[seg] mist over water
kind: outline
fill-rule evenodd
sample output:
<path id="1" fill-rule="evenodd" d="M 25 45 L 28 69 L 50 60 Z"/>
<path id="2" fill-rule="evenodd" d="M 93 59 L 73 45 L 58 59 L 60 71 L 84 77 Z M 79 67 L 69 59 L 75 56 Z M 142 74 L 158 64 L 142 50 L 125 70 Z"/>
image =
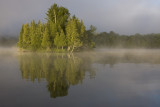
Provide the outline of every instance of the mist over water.
<path id="1" fill-rule="evenodd" d="M 107 107 L 105 106 L 113 107 L 117 106 L 122 107 L 140 106 L 145 107 L 156 107 L 160 106 L 159 97 L 160 99 L 160 77 L 159 79 L 160 71 L 160 50 L 156 49 L 96 49 L 93 51 L 88 51 L 70 54 L 60 53 L 37 53 L 27 52 L 23 53 L 19 52 L 17 48 L 0 48 L 0 100 L 0 107 L 17 106 L 22 106 L 26 107 L 31 106 L 40 106 L 38 107 L 49 106 L 47 107 L 53 106 L 57 107 L 62 106 L 71 106 L 82 107 L 86 106 L 101 107 Z"/>

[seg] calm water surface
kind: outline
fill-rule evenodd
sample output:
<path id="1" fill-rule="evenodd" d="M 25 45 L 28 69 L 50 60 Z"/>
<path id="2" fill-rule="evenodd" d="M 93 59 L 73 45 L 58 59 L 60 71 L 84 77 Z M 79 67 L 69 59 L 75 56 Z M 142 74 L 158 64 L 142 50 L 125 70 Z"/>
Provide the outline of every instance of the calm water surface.
<path id="1" fill-rule="evenodd" d="M 3 50 L 1 50 L 0 55 L 0 107 L 160 107 L 160 50 L 107 50 L 101 49 L 94 52 L 87 52 L 71 54 L 62 54 L 40 53 L 21 53 Z"/>

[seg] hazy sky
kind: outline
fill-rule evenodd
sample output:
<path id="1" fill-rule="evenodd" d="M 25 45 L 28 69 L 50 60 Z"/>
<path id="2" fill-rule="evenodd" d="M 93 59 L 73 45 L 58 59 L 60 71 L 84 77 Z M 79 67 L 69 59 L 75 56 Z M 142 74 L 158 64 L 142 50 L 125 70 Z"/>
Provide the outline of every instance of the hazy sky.
<path id="1" fill-rule="evenodd" d="M 46 15 L 45 14 L 49 7 L 54 3 L 56 3 L 69 9 L 69 10 L 72 15 L 74 14 L 81 19 L 83 19 L 84 22 L 87 27 L 92 24 L 92 25 L 96 26 L 99 32 L 105 31 L 108 32 L 112 30 L 116 32 L 121 34 L 148 33 L 160 33 L 160 0 L 0 0 L 0 35 L 18 35 L 20 29 L 22 24 L 28 22 L 29 22 L 33 19 L 37 20 L 40 19 L 45 22 L 45 20 Z"/>

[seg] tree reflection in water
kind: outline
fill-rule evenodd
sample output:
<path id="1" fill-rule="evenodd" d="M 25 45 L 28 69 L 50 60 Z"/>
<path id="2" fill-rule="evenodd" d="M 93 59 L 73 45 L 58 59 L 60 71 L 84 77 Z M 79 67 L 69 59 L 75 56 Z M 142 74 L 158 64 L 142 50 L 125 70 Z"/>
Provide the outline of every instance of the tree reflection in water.
<path id="1" fill-rule="evenodd" d="M 33 82 L 36 80 L 41 81 L 41 79 L 45 79 L 47 82 L 47 87 L 49 91 L 52 98 L 60 97 L 61 96 L 65 96 L 68 94 L 68 90 L 70 86 L 75 85 L 82 83 L 85 77 L 87 71 L 88 73 L 89 71 L 90 78 L 95 77 L 95 71 L 97 71 L 96 68 L 99 64 L 106 65 L 110 65 L 111 69 L 114 65 L 122 63 L 133 63 L 137 64 L 142 63 L 142 64 L 146 63 L 151 64 L 159 64 L 160 62 L 160 58 L 159 51 L 151 52 L 153 51 L 137 52 L 137 50 L 135 54 L 135 52 L 122 52 L 124 53 L 118 52 L 101 52 L 97 53 L 95 52 L 74 54 L 56 54 L 50 53 L 43 54 L 37 53 L 24 53 L 20 55 L 19 56 L 20 69 L 22 73 L 22 78 L 27 80 L 31 80 Z"/>
<path id="2" fill-rule="evenodd" d="M 89 59 L 90 58 L 76 56 L 72 54 L 57 54 L 55 55 L 47 53 L 45 54 L 40 54 L 24 53 L 20 55 L 19 54 L 20 71 L 21 69 L 22 78 L 27 80 L 31 80 L 33 82 L 36 80 L 41 81 L 41 79 L 46 79 L 47 83 L 47 87 L 51 97 L 54 98 L 62 96 L 67 96 L 68 94 L 68 90 L 71 85 L 76 85 L 82 83 L 85 76 L 86 72 L 89 72 L 90 74 L 90 78 L 94 77 L 95 76 L 95 72 L 91 69 L 91 63 Z"/>

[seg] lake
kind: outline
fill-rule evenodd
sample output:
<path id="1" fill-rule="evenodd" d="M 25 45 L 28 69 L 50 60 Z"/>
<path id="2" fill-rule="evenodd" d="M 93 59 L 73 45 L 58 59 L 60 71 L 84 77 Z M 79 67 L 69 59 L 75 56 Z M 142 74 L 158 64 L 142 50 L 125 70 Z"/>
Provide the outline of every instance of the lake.
<path id="1" fill-rule="evenodd" d="M 93 51 L 87 52 L 83 52 L 71 54 L 41 53 L 21 53 L 12 49 L 0 49 L 0 107 L 159 107 L 160 105 L 160 50 L 130 49 L 96 49 Z"/>

